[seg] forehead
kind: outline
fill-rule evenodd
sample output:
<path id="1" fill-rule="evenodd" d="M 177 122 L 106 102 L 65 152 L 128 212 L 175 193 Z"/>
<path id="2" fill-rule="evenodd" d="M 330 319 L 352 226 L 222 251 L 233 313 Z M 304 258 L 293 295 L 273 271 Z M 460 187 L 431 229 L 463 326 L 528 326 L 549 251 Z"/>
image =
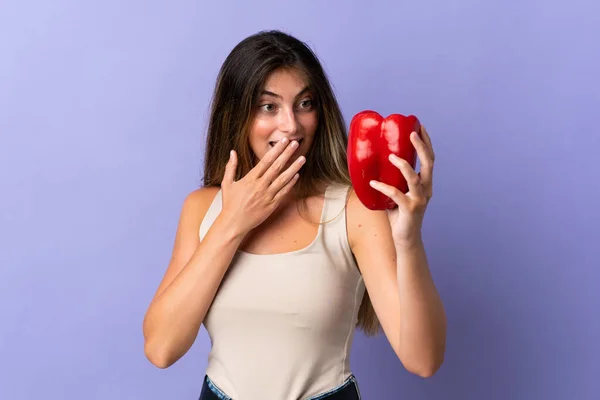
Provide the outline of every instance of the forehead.
<path id="1" fill-rule="evenodd" d="M 269 75 L 265 83 L 264 89 L 273 92 L 279 93 L 283 95 L 292 92 L 296 93 L 308 86 L 308 80 L 305 74 L 297 69 L 288 68 L 284 69 L 278 69 Z"/>

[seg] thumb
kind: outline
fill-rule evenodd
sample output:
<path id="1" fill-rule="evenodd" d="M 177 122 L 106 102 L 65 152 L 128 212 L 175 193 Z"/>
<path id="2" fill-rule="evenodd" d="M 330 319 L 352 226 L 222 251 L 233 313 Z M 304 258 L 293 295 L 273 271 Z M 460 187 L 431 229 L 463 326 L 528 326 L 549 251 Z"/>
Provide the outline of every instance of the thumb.
<path id="1" fill-rule="evenodd" d="M 237 155 L 235 151 L 231 149 L 229 159 L 226 165 L 223 181 L 224 184 L 231 184 L 234 182 L 236 173 L 237 165 Z"/>

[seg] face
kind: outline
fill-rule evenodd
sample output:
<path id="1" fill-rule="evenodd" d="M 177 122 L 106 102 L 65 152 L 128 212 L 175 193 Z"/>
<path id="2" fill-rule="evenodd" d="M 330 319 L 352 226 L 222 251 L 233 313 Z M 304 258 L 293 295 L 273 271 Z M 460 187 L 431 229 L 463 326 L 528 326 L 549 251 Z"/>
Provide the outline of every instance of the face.
<path id="1" fill-rule="evenodd" d="M 308 89 L 308 83 L 301 72 L 290 69 L 282 69 L 272 73 L 265 84 L 255 111 L 255 118 L 249 134 L 250 145 L 257 158 L 261 159 L 273 146 L 277 142 L 286 136 L 290 141 L 295 140 L 299 141 L 299 146 L 290 159 L 289 164 L 302 155 L 306 155 L 312 143 L 317 127 L 317 112 L 313 100 L 314 96 Z"/>

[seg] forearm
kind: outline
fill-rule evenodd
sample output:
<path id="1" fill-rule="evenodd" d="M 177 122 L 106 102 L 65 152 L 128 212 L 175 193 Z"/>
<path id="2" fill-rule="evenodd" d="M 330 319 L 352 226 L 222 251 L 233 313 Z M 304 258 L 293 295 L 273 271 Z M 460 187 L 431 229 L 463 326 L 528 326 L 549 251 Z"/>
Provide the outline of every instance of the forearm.
<path id="1" fill-rule="evenodd" d="M 444 357 L 446 337 L 446 318 L 442 302 L 432 279 L 423 242 L 419 240 L 414 244 L 396 247 L 397 261 L 397 275 L 400 297 L 400 332 L 399 344 L 401 356 L 408 368 L 423 376 L 431 376 L 440 366 Z"/>
<path id="2" fill-rule="evenodd" d="M 244 236 L 231 229 L 232 225 L 218 217 L 190 259 L 181 271 L 167 287 L 156 298 L 150 306 L 144 322 L 144 333 L 146 340 L 146 353 L 148 357 L 155 365 L 165 368 L 174 363 L 187 352 L 194 342 L 219 286 Z"/>

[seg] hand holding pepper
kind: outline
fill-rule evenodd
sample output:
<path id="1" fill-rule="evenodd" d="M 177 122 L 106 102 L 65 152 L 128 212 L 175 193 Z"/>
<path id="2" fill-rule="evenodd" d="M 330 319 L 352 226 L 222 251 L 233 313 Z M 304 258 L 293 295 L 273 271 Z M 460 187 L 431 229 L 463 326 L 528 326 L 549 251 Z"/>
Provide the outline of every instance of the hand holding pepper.
<path id="1" fill-rule="evenodd" d="M 370 180 L 371 187 L 389 197 L 396 203 L 397 207 L 386 210 L 390 221 L 393 236 L 396 246 L 404 246 L 418 243 L 421 239 L 421 228 L 426 208 L 432 196 L 433 187 L 432 182 L 433 168 L 435 156 L 430 137 L 424 127 L 420 126 L 421 137 L 415 132 L 411 132 L 410 139 L 417 153 L 420 164 L 420 173 L 416 172 L 409 162 L 392 154 L 389 157 L 389 161 L 400 170 L 408 185 L 408 192 L 404 193 L 395 187 L 376 180 Z"/>

